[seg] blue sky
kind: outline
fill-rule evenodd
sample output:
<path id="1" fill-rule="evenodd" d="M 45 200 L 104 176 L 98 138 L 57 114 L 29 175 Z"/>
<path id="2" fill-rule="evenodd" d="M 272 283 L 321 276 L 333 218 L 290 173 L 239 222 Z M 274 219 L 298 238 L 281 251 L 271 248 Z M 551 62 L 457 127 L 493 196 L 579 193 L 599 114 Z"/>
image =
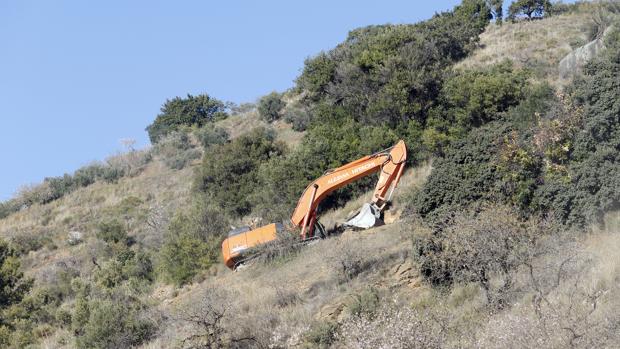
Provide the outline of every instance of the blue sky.
<path id="1" fill-rule="evenodd" d="M 9 199 L 20 185 L 40 182 L 45 177 L 69 173 L 94 160 L 101 160 L 121 149 L 120 138 L 135 138 L 141 148 L 149 143 L 144 129 L 156 116 L 162 103 L 169 97 L 206 93 L 225 101 L 242 102 L 251 101 L 273 90 L 282 91 L 292 86 L 305 58 L 334 46 L 345 38 L 349 30 L 370 24 L 411 23 L 431 17 L 435 12 L 450 9 L 461 1 L 361 0 L 329 1 L 190 1 L 58 1 L 0 0 L 0 155 L 0 200 Z"/>

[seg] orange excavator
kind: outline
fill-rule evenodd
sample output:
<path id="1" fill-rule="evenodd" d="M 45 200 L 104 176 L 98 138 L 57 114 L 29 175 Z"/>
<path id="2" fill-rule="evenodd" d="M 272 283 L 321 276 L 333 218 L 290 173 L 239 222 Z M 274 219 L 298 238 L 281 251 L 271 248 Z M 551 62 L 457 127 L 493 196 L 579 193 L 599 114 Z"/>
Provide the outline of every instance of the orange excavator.
<path id="1" fill-rule="evenodd" d="M 390 148 L 359 159 L 337 168 L 326 171 L 323 175 L 311 183 L 304 191 L 291 218 L 292 224 L 301 228 L 301 242 L 316 238 L 316 235 L 324 236 L 324 230 L 317 219 L 317 208 L 320 202 L 333 191 L 361 178 L 380 171 L 379 178 L 370 203 L 364 204 L 360 211 L 351 219 L 344 223 L 344 226 L 365 229 L 382 224 L 381 214 L 390 200 L 394 190 L 397 186 L 404 169 L 407 153 L 404 141 L 400 140 L 397 144 Z M 278 234 L 284 230 L 283 224 L 274 223 L 253 230 L 249 227 L 243 227 L 232 230 L 222 244 L 222 253 L 225 264 L 232 269 L 245 259 L 244 252 L 251 248 L 277 239 Z"/>

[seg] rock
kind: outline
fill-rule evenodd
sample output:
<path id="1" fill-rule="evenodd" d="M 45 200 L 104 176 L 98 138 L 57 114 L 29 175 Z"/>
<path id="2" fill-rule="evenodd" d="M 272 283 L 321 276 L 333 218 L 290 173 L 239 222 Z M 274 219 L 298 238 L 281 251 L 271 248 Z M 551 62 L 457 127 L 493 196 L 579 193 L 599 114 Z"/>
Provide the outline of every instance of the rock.
<path id="1" fill-rule="evenodd" d="M 335 321 L 339 320 L 342 314 L 345 307 L 345 303 L 339 302 L 338 303 L 330 304 L 322 307 L 317 317 L 318 320 L 328 320 Z"/>
<path id="2" fill-rule="evenodd" d="M 83 236 L 83 235 L 81 232 L 77 231 L 72 231 L 68 233 L 68 237 L 67 242 L 69 245 L 76 245 L 82 242 Z"/>
<path id="3" fill-rule="evenodd" d="M 601 38 L 598 38 L 576 49 L 563 58 L 560 62 L 559 65 L 560 78 L 566 79 L 575 73 L 580 68 L 599 54 L 604 48 L 605 50 L 604 39 L 612 30 L 613 26 L 609 26 L 604 32 Z"/>
<path id="4" fill-rule="evenodd" d="M 384 212 L 384 219 L 383 219 L 385 224 L 390 224 L 395 222 L 399 220 L 401 216 L 402 212 L 402 210 L 399 210 L 393 211 L 388 210 Z"/>
<path id="5" fill-rule="evenodd" d="M 414 267 L 413 263 L 408 259 L 403 262 L 393 267 L 390 271 L 390 276 L 392 280 L 391 285 L 392 286 L 410 285 L 412 287 L 417 287 L 419 284 L 419 276 L 417 271 Z"/>

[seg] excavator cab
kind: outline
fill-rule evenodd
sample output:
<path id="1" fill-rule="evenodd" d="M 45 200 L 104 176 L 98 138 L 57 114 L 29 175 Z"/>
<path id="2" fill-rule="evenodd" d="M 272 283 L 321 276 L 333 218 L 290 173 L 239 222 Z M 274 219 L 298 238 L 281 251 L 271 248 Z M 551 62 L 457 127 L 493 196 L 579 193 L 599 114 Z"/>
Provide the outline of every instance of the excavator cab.
<path id="1" fill-rule="evenodd" d="M 280 233 L 285 229 L 283 224 L 279 223 L 274 223 L 252 230 L 249 226 L 245 226 L 234 229 L 229 232 L 227 237 L 222 243 L 222 249 L 224 261 L 227 267 L 233 269 L 248 257 L 246 252 L 252 247 L 275 240 Z"/>

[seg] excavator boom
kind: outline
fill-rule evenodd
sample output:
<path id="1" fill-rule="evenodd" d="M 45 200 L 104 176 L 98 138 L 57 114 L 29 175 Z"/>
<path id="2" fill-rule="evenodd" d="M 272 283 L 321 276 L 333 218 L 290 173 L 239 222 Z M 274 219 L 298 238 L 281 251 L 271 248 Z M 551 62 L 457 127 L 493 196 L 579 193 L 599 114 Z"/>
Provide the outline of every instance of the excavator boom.
<path id="1" fill-rule="evenodd" d="M 371 203 L 382 209 L 387 201 L 386 196 L 391 185 L 396 186 L 404 168 L 407 153 L 405 143 L 401 140 L 393 147 L 366 157 L 357 160 L 335 169 L 329 170 L 322 176 L 317 179 L 307 187 L 299 200 L 291 219 L 293 224 L 302 228 L 302 240 L 312 235 L 312 228 L 316 215 L 316 209 L 321 201 L 332 192 L 356 180 L 381 170 L 380 176 L 374 191 Z"/>
<path id="2" fill-rule="evenodd" d="M 314 237 L 314 228 L 317 222 L 316 211 L 320 202 L 333 191 L 370 174 L 380 171 L 379 178 L 370 203 L 365 204 L 358 214 L 344 225 L 362 228 L 367 228 L 375 225 L 398 183 L 404 169 L 407 153 L 405 142 L 401 140 L 393 147 L 359 159 L 335 169 L 329 170 L 323 175 L 311 183 L 305 190 L 300 198 L 291 218 L 292 224 L 301 228 L 301 239 L 306 240 Z M 260 244 L 275 240 L 279 231 L 284 228 L 279 224 L 271 224 L 266 226 L 252 230 L 248 227 L 236 229 L 230 232 L 228 237 L 222 244 L 223 257 L 226 265 L 232 269 L 243 256 L 243 251 Z"/>

